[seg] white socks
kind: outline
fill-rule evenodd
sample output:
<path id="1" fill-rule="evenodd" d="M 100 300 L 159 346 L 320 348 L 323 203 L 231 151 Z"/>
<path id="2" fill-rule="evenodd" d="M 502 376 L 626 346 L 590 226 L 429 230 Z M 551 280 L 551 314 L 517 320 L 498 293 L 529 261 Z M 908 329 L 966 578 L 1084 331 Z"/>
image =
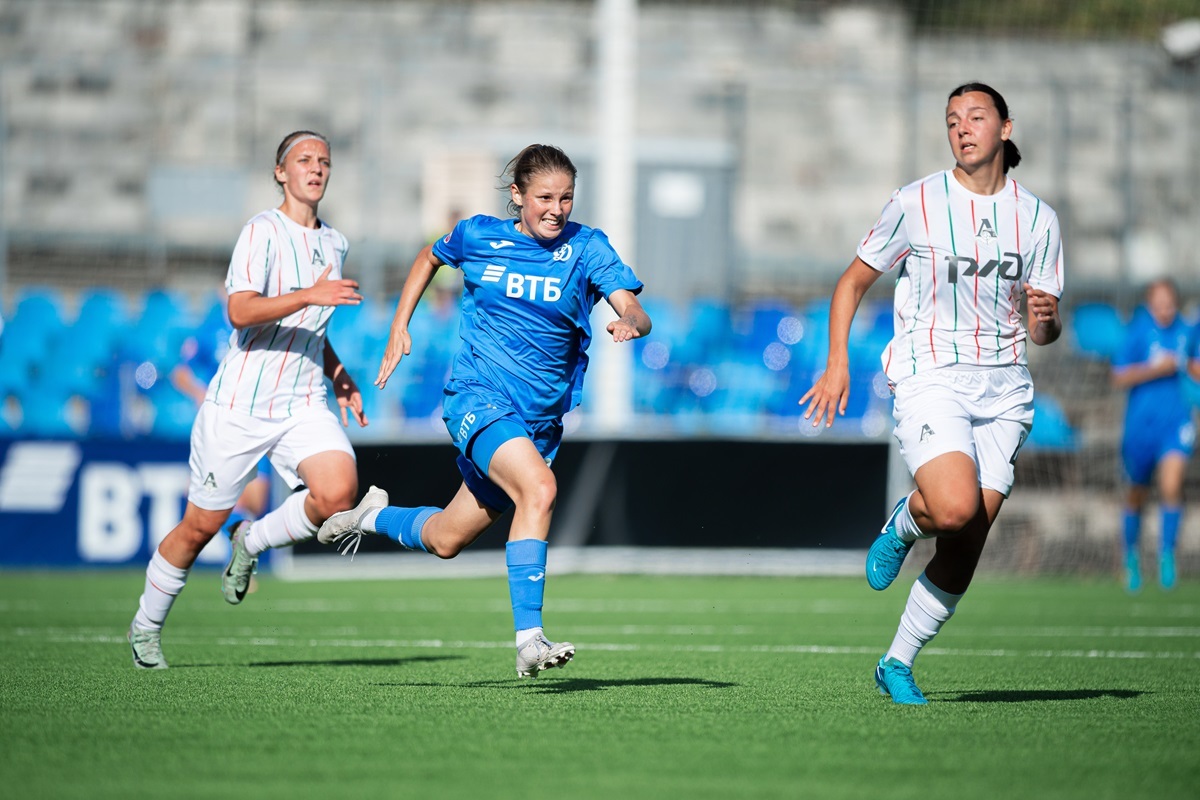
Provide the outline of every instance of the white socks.
<path id="1" fill-rule="evenodd" d="M 898 538 L 905 542 L 910 543 L 918 539 L 930 537 L 919 529 L 910 512 L 909 505 L 913 492 L 895 515 L 895 527 Z"/>
<path id="2" fill-rule="evenodd" d="M 537 636 L 544 636 L 543 628 L 539 627 L 524 629 L 516 631 L 516 646 L 519 648 L 532 637 Z"/>
<path id="3" fill-rule="evenodd" d="M 894 640 L 885 658 L 894 658 L 911 667 L 917 655 L 924 646 L 935 637 L 942 626 L 953 614 L 957 604 L 963 595 L 950 594 L 934 586 L 923 572 L 913 585 Z"/>
<path id="4" fill-rule="evenodd" d="M 175 599 L 184 587 L 189 570 L 173 566 L 156 550 L 152 556 L 146 571 L 146 579 L 144 591 L 139 600 L 139 608 L 132 622 L 136 627 L 147 630 L 160 631 Z"/>
<path id="5" fill-rule="evenodd" d="M 312 539 L 316 536 L 319 526 L 310 520 L 304 510 L 304 503 L 309 494 L 308 489 L 293 493 L 277 508 L 253 523 L 245 541 L 246 550 L 252 556 L 257 556 L 269 548 L 287 546 Z"/>
<path id="6" fill-rule="evenodd" d="M 378 533 L 375 524 L 379 513 L 384 509 L 380 508 L 372 508 L 365 513 L 359 525 L 361 530 L 368 533 Z"/>

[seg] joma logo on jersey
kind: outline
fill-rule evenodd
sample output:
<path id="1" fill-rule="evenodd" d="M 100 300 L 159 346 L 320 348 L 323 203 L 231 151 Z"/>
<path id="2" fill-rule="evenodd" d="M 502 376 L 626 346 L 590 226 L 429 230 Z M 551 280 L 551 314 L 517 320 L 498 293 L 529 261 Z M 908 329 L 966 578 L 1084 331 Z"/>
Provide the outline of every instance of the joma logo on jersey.
<path id="1" fill-rule="evenodd" d="M 562 297 L 561 279 L 541 276 L 534 276 L 515 273 L 507 274 L 506 295 L 512 298 L 526 298 L 530 300 L 539 300 L 552 303 L 557 301 Z"/>
<path id="2" fill-rule="evenodd" d="M 946 261 L 948 269 L 950 283 L 957 283 L 960 273 L 960 266 L 962 277 L 975 277 L 986 278 L 994 271 L 998 270 L 999 277 L 1011 281 L 1019 280 L 1023 271 L 1023 260 L 1020 254 L 1011 252 L 1005 252 L 1002 260 L 992 259 L 980 266 L 975 259 L 964 256 L 947 256 Z"/>

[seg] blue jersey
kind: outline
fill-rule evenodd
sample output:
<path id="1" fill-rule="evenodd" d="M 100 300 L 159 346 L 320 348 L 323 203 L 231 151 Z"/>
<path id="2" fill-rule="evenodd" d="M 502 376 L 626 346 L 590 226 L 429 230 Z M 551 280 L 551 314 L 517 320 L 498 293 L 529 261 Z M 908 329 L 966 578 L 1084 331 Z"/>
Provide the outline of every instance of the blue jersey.
<path id="1" fill-rule="evenodd" d="M 454 363 L 451 379 L 483 383 L 508 397 L 519 414 L 526 420 L 557 419 L 579 403 L 591 336 L 590 312 L 598 301 L 621 289 L 639 293 L 643 285 L 630 268 L 623 263 L 602 232 L 570 221 L 556 240 L 544 242 L 520 233 L 514 221 L 480 215 L 459 222 L 451 233 L 433 245 L 433 254 L 444 263 L 461 270 L 464 280 L 460 332 L 463 344 Z"/>
<path id="2" fill-rule="evenodd" d="M 1118 351 L 1113 362 L 1114 369 L 1118 371 L 1125 367 L 1153 362 L 1166 353 L 1173 353 L 1179 367 L 1179 373 L 1159 378 L 1130 387 L 1125 422 L 1126 432 L 1155 430 L 1177 427 L 1191 421 L 1191 410 L 1181 379 L 1190 357 L 1195 357 L 1192 329 L 1179 316 L 1168 327 L 1160 327 L 1145 309 L 1139 309 L 1129 324 L 1122 347 Z"/>

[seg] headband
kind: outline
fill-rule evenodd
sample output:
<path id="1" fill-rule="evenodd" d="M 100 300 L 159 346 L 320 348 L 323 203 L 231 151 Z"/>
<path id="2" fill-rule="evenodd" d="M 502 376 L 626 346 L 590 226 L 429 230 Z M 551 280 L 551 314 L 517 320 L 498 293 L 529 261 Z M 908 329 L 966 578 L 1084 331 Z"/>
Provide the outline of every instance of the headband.
<path id="1" fill-rule="evenodd" d="M 317 140 L 322 142 L 329 146 L 328 140 L 324 137 L 317 134 L 306 134 L 296 138 L 284 149 L 277 162 L 277 166 L 282 166 L 289 151 L 299 143 L 308 140 Z"/>

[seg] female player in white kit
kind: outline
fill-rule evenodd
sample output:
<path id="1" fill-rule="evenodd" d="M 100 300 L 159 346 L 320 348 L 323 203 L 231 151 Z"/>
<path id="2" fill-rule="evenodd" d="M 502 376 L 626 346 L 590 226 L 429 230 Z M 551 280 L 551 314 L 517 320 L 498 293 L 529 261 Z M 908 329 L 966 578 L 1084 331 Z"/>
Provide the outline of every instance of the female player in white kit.
<path id="1" fill-rule="evenodd" d="M 266 549 L 312 539 L 325 519 L 354 505 L 358 487 L 355 455 L 343 428 L 349 424 L 348 414 L 365 427 L 361 395 L 325 335 L 335 306 L 361 303 L 357 282 L 341 277 L 348 249 L 346 238 L 316 216 L 332 170 L 326 137 L 306 130 L 286 136 L 277 149 L 274 176 L 284 195 L 281 206 L 257 214 L 244 226 L 233 253 L 226 281 L 229 319 L 234 328 L 229 348 L 211 382 L 192 429 L 188 502 L 182 521 L 166 536 L 150 560 L 143 594 L 128 633 L 135 667 L 164 669 L 168 666 L 161 650 L 161 629 L 196 557 L 227 520 L 245 485 L 255 477 L 257 461 L 266 454 L 277 472 L 296 490 L 281 506 L 254 522 L 240 522 L 231 533 L 232 557 L 222 577 L 222 591 L 228 603 L 241 603 L 259 555 Z M 326 404 L 325 376 L 333 381 L 341 422 Z"/>
<path id="2" fill-rule="evenodd" d="M 901 499 L 869 552 L 866 567 L 870 587 L 880 591 L 892 583 L 915 539 L 936 537 L 936 552 L 913 586 L 894 641 L 877 666 L 874 678 L 881 692 L 901 704 L 927 703 L 911 674 L 915 657 L 950 617 L 969 586 L 990 529 L 1013 484 L 1015 461 L 1033 423 L 1033 384 L 1026 366 L 1026 339 L 1042 346 L 1056 341 L 1063 330 L 1057 304 L 1063 288 L 1063 256 L 1055 211 L 1006 174 L 1020 162 L 1005 101 L 993 87 L 971 82 L 950 92 L 945 117 L 955 166 L 896 190 L 835 288 L 830 310 L 830 349 L 826 370 L 799 402 L 808 403 L 804 418 L 828 425 L 846 408 L 849 384 L 847 342 L 852 320 L 865 291 L 884 273 L 895 273 L 895 335 L 881 359 L 894 392 L 895 436 L 918 489 Z M 1028 334 L 1021 319 L 1022 294 L 1027 308 Z"/>

